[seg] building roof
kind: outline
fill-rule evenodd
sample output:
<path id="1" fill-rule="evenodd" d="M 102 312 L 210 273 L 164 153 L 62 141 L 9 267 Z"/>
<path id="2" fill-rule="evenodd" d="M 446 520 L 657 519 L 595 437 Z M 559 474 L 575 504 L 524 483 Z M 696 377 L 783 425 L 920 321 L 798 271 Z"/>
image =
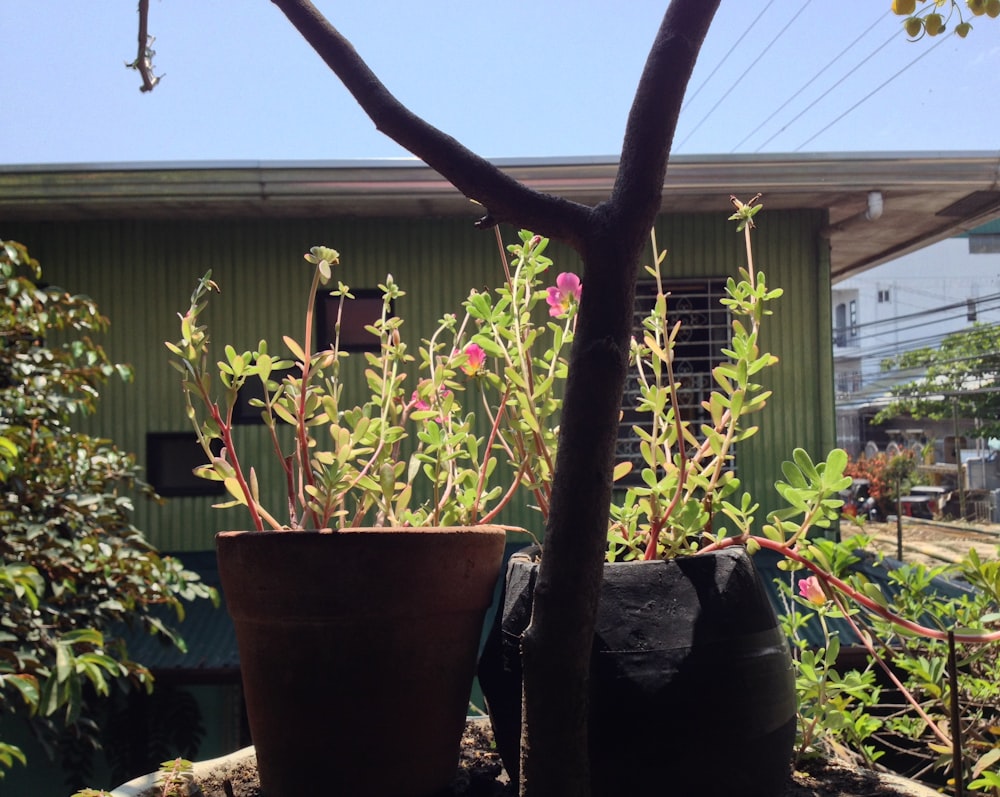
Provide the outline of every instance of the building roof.
<path id="1" fill-rule="evenodd" d="M 109 219 L 114 218 L 248 218 L 319 217 L 327 215 L 476 217 L 482 213 L 442 177 L 416 159 L 372 161 L 270 162 L 213 162 L 0 166 L 0 221 Z M 825 236 L 830 240 L 833 278 L 837 281 L 944 238 L 955 236 L 1000 216 L 1000 152 L 992 152 L 675 156 L 670 160 L 663 191 L 663 212 L 729 212 L 729 194 L 745 199 L 760 191 L 769 209 L 825 209 L 830 214 Z M 494 161 L 501 169 L 536 189 L 591 205 L 608 197 L 618 162 L 613 158 L 550 158 Z"/>
<path id="2" fill-rule="evenodd" d="M 987 235 L 1000 235 L 1000 217 L 980 226 L 963 233 L 956 237 L 963 237 Z"/>

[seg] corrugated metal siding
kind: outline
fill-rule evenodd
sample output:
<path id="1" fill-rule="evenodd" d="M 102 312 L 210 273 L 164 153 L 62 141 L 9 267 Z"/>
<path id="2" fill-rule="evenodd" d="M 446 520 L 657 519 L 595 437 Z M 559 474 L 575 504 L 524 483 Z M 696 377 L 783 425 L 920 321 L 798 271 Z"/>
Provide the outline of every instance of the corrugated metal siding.
<path id="1" fill-rule="evenodd" d="M 389 271 L 407 293 L 398 306 L 412 351 L 445 311 L 457 312 L 469 288 L 497 284 L 501 274 L 495 241 L 465 221 L 396 219 L 337 219 L 206 222 L 131 221 L 9 225 L 1 235 L 24 242 L 41 262 L 48 281 L 93 297 L 113 324 L 104 344 L 113 359 L 133 364 L 137 378 L 134 385 L 111 384 L 106 388 L 98 414 L 86 423 L 90 432 L 109 437 L 144 461 L 146 431 L 187 431 L 177 373 L 169 366 L 162 341 L 178 338 L 177 312 L 186 310 L 194 283 L 209 267 L 223 291 L 208 311 L 215 341 L 249 349 L 261 338 L 278 342 L 284 333 L 300 337 L 301 309 L 311 272 L 301 256 L 311 245 L 326 244 L 342 252 L 342 279 L 354 288 L 375 287 Z M 740 448 L 740 467 L 745 480 L 769 508 L 770 488 L 795 444 L 817 455 L 834 443 L 828 259 L 818 248 L 816 233 L 824 218 L 817 212 L 763 214 L 756 237 L 757 267 L 786 292 L 768 326 L 765 343 L 785 364 L 768 375 L 776 396 L 761 419 L 763 432 Z M 667 273 L 671 276 L 714 276 L 735 274 L 743 258 L 742 237 L 720 216 L 674 216 L 658 222 L 659 245 L 669 251 Z M 178 551 L 211 549 L 214 530 L 247 525 L 243 510 L 211 510 L 212 498 L 184 496 L 156 506 L 140 501 L 136 522 L 159 548 Z M 270 455 L 263 427 L 241 427 L 247 461 Z M 502 518 L 506 522 L 541 530 L 537 514 L 523 508 Z M 579 270 L 575 254 L 554 246 L 550 251 L 558 270 Z"/>
<path id="2" fill-rule="evenodd" d="M 784 295 L 773 304 L 774 315 L 767 319 L 760 345 L 780 358 L 780 364 L 766 372 L 762 382 L 775 393 L 765 409 L 752 421 L 761 427 L 759 434 L 739 446 L 738 465 L 742 482 L 760 502 L 759 521 L 780 504 L 772 486 L 781 475 L 780 463 L 790 458 L 794 447 L 803 447 L 814 457 L 819 457 L 835 445 L 835 415 L 833 409 L 829 269 L 828 252 L 816 236 L 825 216 L 818 212 L 765 212 L 759 215 L 753 241 L 755 269 L 764 273 L 770 286 L 783 288 Z M 735 276 L 746 261 L 743 234 L 735 232 L 735 224 L 719 216 L 677 216 L 660 220 L 657 226 L 658 245 L 667 251 L 666 273 L 673 277 L 704 276 Z"/>

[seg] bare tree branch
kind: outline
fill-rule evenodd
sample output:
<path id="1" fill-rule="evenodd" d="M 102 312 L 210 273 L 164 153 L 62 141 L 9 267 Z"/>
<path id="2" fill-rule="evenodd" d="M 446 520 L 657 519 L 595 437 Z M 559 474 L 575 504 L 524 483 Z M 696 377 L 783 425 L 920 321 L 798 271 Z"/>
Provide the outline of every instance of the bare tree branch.
<path id="1" fill-rule="evenodd" d="M 483 226 L 506 222 L 575 245 L 579 245 L 579 234 L 590 211 L 586 206 L 564 199 L 532 190 L 508 176 L 487 160 L 477 155 L 452 138 L 414 114 L 397 100 L 370 69 L 353 47 L 308 0 L 272 0 L 336 75 L 375 124 L 377 129 L 418 157 L 448 180 L 461 192 L 485 207 L 487 215 L 482 222 Z"/>
<path id="2" fill-rule="evenodd" d="M 622 154 L 611 201 L 620 217 L 628 218 L 652 208 L 655 214 L 660 206 L 667 163 L 687 83 L 703 41 L 719 4 L 719 0 L 673 0 L 667 9 L 648 56 L 633 101 L 627 122 Z M 637 219 L 640 234 L 645 237 L 652 222 L 651 216 L 646 222 Z"/>
<path id="3" fill-rule="evenodd" d="M 153 72 L 152 58 L 156 55 L 151 46 L 156 39 L 148 34 L 149 0 L 139 0 L 138 7 L 139 22 L 138 29 L 138 50 L 136 60 L 125 65 L 138 71 L 142 79 L 141 92 L 151 92 L 163 76 L 156 76 Z"/>

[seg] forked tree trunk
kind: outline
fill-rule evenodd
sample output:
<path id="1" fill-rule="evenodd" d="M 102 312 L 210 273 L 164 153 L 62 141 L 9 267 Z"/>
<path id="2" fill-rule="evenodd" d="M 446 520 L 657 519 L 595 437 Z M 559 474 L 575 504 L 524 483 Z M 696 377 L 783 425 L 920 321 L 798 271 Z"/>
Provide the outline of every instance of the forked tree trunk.
<path id="1" fill-rule="evenodd" d="M 592 239 L 583 247 L 584 289 L 566 389 L 550 515 L 535 592 L 532 619 L 522 638 L 523 684 L 521 778 L 521 795 L 584 795 L 588 793 L 587 704 L 585 699 L 593 634 L 604 557 L 622 388 L 627 371 L 636 265 L 647 235 L 615 236 L 621 226 L 603 218 L 591 230 Z"/>
<path id="2" fill-rule="evenodd" d="M 528 189 L 403 107 L 386 89 L 350 45 L 307 0 L 272 0 L 341 80 L 379 129 L 488 209 L 481 226 L 508 223 L 570 244 L 582 257 L 584 289 L 566 387 L 552 499 L 531 622 L 523 638 L 524 678 L 524 727 L 522 733 L 522 797 L 586 797 L 589 793 L 587 750 L 587 689 L 590 656 L 610 508 L 615 443 L 627 363 L 636 275 L 647 234 L 660 207 L 665 170 L 684 91 L 719 0 L 672 0 L 657 32 L 630 111 L 616 183 L 608 200 L 592 208 Z"/>

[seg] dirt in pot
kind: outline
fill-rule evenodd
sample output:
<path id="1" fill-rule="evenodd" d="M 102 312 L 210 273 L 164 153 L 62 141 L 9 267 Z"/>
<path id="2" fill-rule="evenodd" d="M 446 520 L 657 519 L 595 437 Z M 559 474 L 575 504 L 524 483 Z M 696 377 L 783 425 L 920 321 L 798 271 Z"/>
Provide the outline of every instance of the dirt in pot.
<path id="1" fill-rule="evenodd" d="M 845 762 L 828 762 L 818 760 L 805 763 L 790 777 L 783 797 L 910 797 L 927 793 L 914 784 L 912 790 L 905 785 L 889 785 L 874 773 Z M 451 788 L 434 797 L 516 797 L 517 790 L 511 785 L 493 745 L 492 733 L 488 720 L 470 720 L 463 735 L 458 771 Z M 227 771 L 213 771 L 198 778 L 201 797 L 262 797 L 253 758 Z M 392 766 L 394 746 L 406 744 L 407 730 L 387 728 L 383 758 L 386 766 Z M 160 789 L 150 789 L 139 797 L 160 797 Z"/>

